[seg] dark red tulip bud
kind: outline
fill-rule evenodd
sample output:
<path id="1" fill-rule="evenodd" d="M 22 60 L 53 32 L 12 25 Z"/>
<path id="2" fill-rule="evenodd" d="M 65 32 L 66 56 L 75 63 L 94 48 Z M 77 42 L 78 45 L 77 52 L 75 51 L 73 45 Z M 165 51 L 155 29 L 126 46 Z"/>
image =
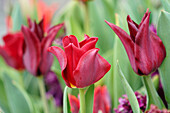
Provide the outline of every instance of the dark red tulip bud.
<path id="1" fill-rule="evenodd" d="M 49 48 L 48 50 L 54 54 L 57 57 L 61 67 L 62 71 L 62 76 L 65 81 L 66 85 L 69 87 L 73 87 L 82 88 L 90 85 L 93 84 L 99 80 L 109 71 L 111 66 L 103 57 L 98 54 L 99 49 L 97 48 L 95 48 L 95 46 L 98 40 L 98 38 L 94 37 L 90 38 L 89 36 L 85 35 L 85 40 L 84 40 L 79 43 L 76 37 L 72 35 L 71 35 L 63 38 L 63 46 L 65 51 L 64 52 L 61 48 L 54 46 Z"/>
<path id="2" fill-rule="evenodd" d="M 123 30 L 119 27 L 113 24 L 106 21 L 106 23 L 110 26 L 120 39 L 122 42 L 124 46 L 130 61 L 132 67 L 135 72 L 139 75 L 147 75 L 151 73 L 151 72 L 155 70 L 160 66 L 164 59 L 166 55 L 165 47 L 164 46 L 161 40 L 157 35 L 156 33 L 152 32 L 149 28 L 149 23 L 150 13 L 148 9 L 147 11 L 142 19 L 141 23 L 139 25 L 137 24 L 132 20 L 128 14 L 127 19 L 130 35 L 130 36 Z"/>

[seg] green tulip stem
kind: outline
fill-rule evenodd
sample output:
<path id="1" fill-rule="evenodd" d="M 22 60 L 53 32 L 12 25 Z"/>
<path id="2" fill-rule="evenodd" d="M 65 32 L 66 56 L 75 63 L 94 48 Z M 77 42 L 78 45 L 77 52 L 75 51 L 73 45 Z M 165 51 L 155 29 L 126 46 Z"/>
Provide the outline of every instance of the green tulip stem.
<path id="1" fill-rule="evenodd" d="M 19 71 L 20 77 L 20 83 L 23 88 L 24 86 L 24 71 Z"/>
<path id="2" fill-rule="evenodd" d="M 152 82 L 151 77 L 152 76 L 147 75 L 149 76 L 143 76 L 142 79 L 143 77 L 143 82 L 145 86 L 147 93 L 147 108 L 145 109 L 149 109 L 150 105 L 153 104 L 157 106 L 159 107 L 157 108 L 163 108 L 164 107 L 162 101 L 158 95 L 156 90 Z"/>
<path id="3" fill-rule="evenodd" d="M 80 113 L 86 113 L 86 110 L 85 105 L 86 107 L 85 102 L 85 89 L 81 88 L 79 89 L 80 101 Z"/>
<path id="4" fill-rule="evenodd" d="M 38 77 L 38 83 L 40 91 L 41 97 L 43 103 L 44 113 L 49 113 L 47 101 L 46 96 L 45 88 L 43 78 L 43 76 L 39 76 L 41 77 Z"/>
<path id="5" fill-rule="evenodd" d="M 88 2 L 83 2 L 84 5 L 85 15 L 84 25 L 85 33 L 89 35 L 90 31 L 90 26 L 88 25 L 90 25 L 89 12 L 88 6 Z"/>

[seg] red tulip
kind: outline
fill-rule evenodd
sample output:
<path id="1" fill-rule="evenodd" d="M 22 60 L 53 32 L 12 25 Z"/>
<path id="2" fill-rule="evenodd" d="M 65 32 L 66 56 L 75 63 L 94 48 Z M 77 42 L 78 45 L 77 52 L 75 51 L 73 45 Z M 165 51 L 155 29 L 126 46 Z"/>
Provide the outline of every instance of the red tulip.
<path id="1" fill-rule="evenodd" d="M 2 46 L 0 46 L 0 55 L 2 55 L 2 56 L 5 60 L 8 65 L 18 70 L 20 70 L 24 69 L 23 61 L 22 57 L 23 59 L 23 52 L 24 38 L 21 32 L 16 32 L 18 33 L 12 33 L 14 34 L 10 33 L 8 34 L 3 37 L 4 45 Z"/>
<path id="2" fill-rule="evenodd" d="M 113 24 L 106 21 L 106 22 L 113 30 L 118 36 L 122 42 L 124 46 L 130 61 L 132 67 L 135 72 L 139 75 L 147 75 L 151 73 L 151 72 L 155 70 L 160 66 L 164 59 L 166 55 L 166 53 L 165 48 L 160 38 L 153 32 L 149 29 L 149 23 L 150 13 L 148 9 L 147 11 L 142 19 L 141 23 L 139 25 L 137 24 L 132 20 L 131 19 L 129 15 L 127 17 L 128 26 L 129 28 L 130 36 L 123 30 L 119 27 Z"/>
<path id="3" fill-rule="evenodd" d="M 21 29 L 24 35 L 24 37 L 26 45 L 24 56 L 24 58 L 23 56 L 25 66 L 28 71 L 35 76 L 44 75 L 49 71 L 52 64 L 53 58 L 53 56 L 49 53 L 48 53 L 47 49 L 50 45 L 51 47 L 52 42 L 54 39 L 56 35 L 63 25 L 64 24 L 61 24 L 54 26 L 47 31 L 45 33 L 43 29 L 44 20 L 43 20 L 38 24 L 35 23 L 37 22 L 33 22 L 30 20 L 28 21 L 29 27 L 24 26 L 23 25 Z"/>
<path id="4" fill-rule="evenodd" d="M 111 106 L 109 92 L 108 94 L 107 87 L 105 86 L 99 86 L 95 88 L 94 95 L 94 100 L 93 109 L 93 113 L 99 113 L 99 111 L 102 111 L 102 113 L 110 113 L 111 111 Z M 79 99 L 78 99 L 74 96 L 73 95 L 69 95 L 69 99 L 71 108 L 71 112 L 74 113 L 79 113 L 80 106 Z"/>
<path id="5" fill-rule="evenodd" d="M 96 43 L 98 40 L 98 38 L 94 37 L 90 38 L 89 36 L 85 35 L 85 40 L 84 40 L 79 43 L 76 37 L 72 35 L 71 35 L 63 38 L 63 45 L 65 52 L 60 48 L 55 46 L 49 48 L 48 50 L 54 54 L 57 57 L 61 67 L 62 71 L 62 76 L 65 81 L 66 85 L 69 87 L 73 87 L 82 88 L 90 85 L 93 84 L 99 80 L 109 71 L 111 66 L 103 57 L 98 54 L 99 49 L 97 48 L 95 48 Z"/>

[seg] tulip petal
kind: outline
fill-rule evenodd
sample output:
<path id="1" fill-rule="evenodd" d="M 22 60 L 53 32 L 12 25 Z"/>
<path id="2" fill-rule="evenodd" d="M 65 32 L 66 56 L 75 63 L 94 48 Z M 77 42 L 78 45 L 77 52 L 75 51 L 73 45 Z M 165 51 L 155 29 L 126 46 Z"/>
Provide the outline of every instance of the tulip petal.
<path id="1" fill-rule="evenodd" d="M 158 68 L 159 67 L 166 56 L 166 51 L 164 45 L 161 40 L 154 32 L 150 31 L 150 36 L 151 42 L 153 49 L 154 53 L 153 56 L 154 60 L 153 58 L 154 61 L 152 61 L 156 63 L 156 68 Z"/>
<path id="2" fill-rule="evenodd" d="M 70 95 L 68 95 L 71 108 L 71 112 L 74 113 L 79 113 L 80 105 L 78 98 L 75 97 L 75 96 L 68 94 Z"/>
<path id="3" fill-rule="evenodd" d="M 149 13 L 149 8 L 148 8 L 142 19 L 140 25 L 139 23 L 139 28 L 141 26 L 144 21 L 147 17 Z"/>
<path id="4" fill-rule="evenodd" d="M 99 49 L 92 49 L 88 51 L 81 57 L 77 66 L 73 73 L 74 74 L 74 78 L 76 82 L 76 87 L 78 88 L 82 88 L 92 84 L 96 82 L 102 78 L 110 69 L 111 65 L 102 57 L 98 54 Z"/>
<path id="5" fill-rule="evenodd" d="M 127 53 L 128 56 L 131 64 L 134 71 L 137 72 L 136 64 L 135 63 L 134 48 L 134 43 L 131 39 L 130 37 L 124 30 L 117 26 L 113 24 L 108 22 L 109 21 L 105 21 L 112 29 L 118 36 L 123 44 Z"/>
<path id="6" fill-rule="evenodd" d="M 153 48 L 151 42 L 151 40 L 149 36 L 149 22 L 150 12 L 147 17 L 146 17 L 144 21 L 141 25 L 136 36 L 135 41 L 135 52 L 136 66 L 138 66 L 137 69 L 138 67 L 138 72 L 136 73 L 147 75 L 151 72 L 152 72 L 156 64 L 155 63 L 157 62 L 153 62 L 153 54 L 154 56 Z"/>
<path id="7" fill-rule="evenodd" d="M 77 47 L 79 47 L 79 43 L 77 39 L 74 35 L 69 35 L 71 36 L 65 36 L 63 39 L 63 47 L 65 47 L 69 45 L 71 43 L 72 43 Z"/>
<path id="8" fill-rule="evenodd" d="M 95 88 L 94 95 L 94 102 L 93 109 L 93 113 L 99 113 L 97 112 L 102 111 L 102 113 L 110 113 L 111 109 L 110 97 L 108 91 L 107 92 L 107 87 L 106 86 L 100 87 L 102 86 L 99 86 Z"/>
<path id="9" fill-rule="evenodd" d="M 138 29 L 131 19 L 129 15 L 128 15 L 127 19 L 129 31 L 130 31 L 130 36 L 133 41 L 134 43 L 135 41 L 135 37 L 138 31 Z"/>
<path id="10" fill-rule="evenodd" d="M 39 41 L 37 36 L 32 32 L 31 33 L 30 29 L 24 26 L 23 25 L 21 29 L 24 35 L 25 43 L 26 43 L 26 47 L 25 52 L 23 57 L 25 66 L 28 71 L 32 74 L 36 76 L 37 76 L 38 72 L 37 74 L 39 64 L 41 59 L 40 60 L 41 52 L 41 48 L 40 41 Z"/>
<path id="11" fill-rule="evenodd" d="M 85 40 L 84 40 L 79 43 L 80 47 L 81 48 L 86 51 L 91 50 L 89 49 L 94 49 L 96 44 L 98 40 L 98 38 L 96 37 L 91 37 L 91 38 L 87 35 L 85 35 Z"/>
<path id="12" fill-rule="evenodd" d="M 56 46 L 51 46 L 53 47 L 49 47 L 48 50 L 50 52 L 54 54 L 57 58 L 59 62 L 62 72 L 62 76 L 65 81 L 66 85 L 70 87 L 71 87 L 67 77 L 65 73 L 66 73 L 67 59 L 67 58 L 64 51 L 60 48 Z"/>
<path id="13" fill-rule="evenodd" d="M 48 35 L 44 38 L 42 39 L 41 46 L 41 51 L 42 57 L 40 65 L 40 70 L 43 75 L 44 75 L 49 71 L 52 64 L 53 58 L 52 54 L 51 54 L 47 51 L 48 47 L 50 47 L 52 43 L 52 42 L 55 38 L 55 37 L 60 29 L 62 28 L 64 24 L 60 24 L 58 25 L 57 25 L 53 27 L 48 31 Z"/>
<path id="14" fill-rule="evenodd" d="M 75 69 L 79 61 L 79 60 L 81 57 L 85 52 L 85 51 L 80 48 L 76 47 L 73 43 L 70 43 L 68 46 L 64 47 L 65 53 L 67 57 L 67 67 L 65 73 L 64 72 L 65 76 L 67 76 L 69 80 L 69 81 L 72 85 L 76 86 L 75 80 L 73 76 L 73 72 Z"/>

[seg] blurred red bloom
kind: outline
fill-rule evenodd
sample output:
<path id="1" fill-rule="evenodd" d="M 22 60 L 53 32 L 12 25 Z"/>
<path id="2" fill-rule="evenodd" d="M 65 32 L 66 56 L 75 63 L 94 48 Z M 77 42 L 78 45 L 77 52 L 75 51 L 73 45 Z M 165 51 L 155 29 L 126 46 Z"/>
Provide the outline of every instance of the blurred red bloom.
<path id="1" fill-rule="evenodd" d="M 139 75 L 147 75 L 151 73 L 151 72 L 155 70 L 160 66 L 164 59 L 166 55 L 166 53 L 165 48 L 161 40 L 157 35 L 156 33 L 152 32 L 149 28 L 149 23 L 150 13 L 148 9 L 147 11 L 142 19 L 141 23 L 139 25 L 137 24 L 132 20 L 131 19 L 129 15 L 127 16 L 127 20 L 130 33 L 130 36 L 123 30 L 119 27 L 113 24 L 106 21 L 106 22 L 113 30 L 118 36 L 122 42 L 125 48 L 130 61 L 132 67 L 135 72 Z"/>
<path id="2" fill-rule="evenodd" d="M 109 92 L 108 94 L 107 87 L 105 86 L 99 86 L 95 88 L 94 95 L 94 102 L 93 109 L 93 113 L 98 113 L 100 111 L 103 113 L 111 113 L 111 106 Z M 71 112 L 74 113 L 79 113 L 80 103 L 79 104 L 79 99 L 78 99 L 74 96 L 73 95 L 69 95 L 69 99 L 71 108 Z"/>
<path id="3" fill-rule="evenodd" d="M 23 60 L 24 39 L 23 34 L 20 32 L 16 32 L 18 33 L 9 33 L 3 37 L 4 45 L 2 46 L 0 46 L 0 54 L 5 60 L 8 65 L 18 70 L 20 70 L 24 69 Z"/>
<path id="4" fill-rule="evenodd" d="M 47 49 L 50 45 L 51 47 L 52 42 L 54 39 L 59 30 L 62 28 L 63 24 L 59 24 L 50 28 L 49 30 L 44 32 L 43 28 L 44 20 L 42 19 L 38 25 L 36 22 L 32 22 L 29 18 L 28 22 L 29 26 L 30 27 L 22 26 L 21 31 L 23 32 L 24 36 L 24 38 L 26 46 L 24 55 L 23 59 L 24 59 L 25 68 L 32 74 L 35 76 L 43 75 L 48 74 L 46 73 L 50 70 L 51 64 L 52 66 L 53 56 L 49 53 L 48 53 Z"/>
<path id="5" fill-rule="evenodd" d="M 37 10 L 38 18 L 40 21 L 43 17 L 44 21 L 44 30 L 45 30 L 49 27 L 52 20 L 52 18 L 54 15 L 54 14 L 58 7 L 57 8 L 57 4 L 53 4 L 49 6 L 44 2 L 42 0 L 38 0 L 37 5 Z"/>
<path id="6" fill-rule="evenodd" d="M 79 43 L 76 37 L 72 35 L 71 35 L 63 38 L 63 45 L 65 52 L 60 48 L 56 46 L 50 47 L 48 50 L 54 54 L 58 59 L 62 70 L 62 76 L 65 81 L 66 85 L 69 87 L 73 87 L 82 88 L 90 85 L 93 84 L 99 80 L 109 71 L 111 66 L 103 57 L 98 54 L 99 49 L 97 48 L 95 48 L 95 46 L 98 40 L 98 38 L 94 37 L 90 38 L 89 36 L 85 35 L 85 39 Z"/>

